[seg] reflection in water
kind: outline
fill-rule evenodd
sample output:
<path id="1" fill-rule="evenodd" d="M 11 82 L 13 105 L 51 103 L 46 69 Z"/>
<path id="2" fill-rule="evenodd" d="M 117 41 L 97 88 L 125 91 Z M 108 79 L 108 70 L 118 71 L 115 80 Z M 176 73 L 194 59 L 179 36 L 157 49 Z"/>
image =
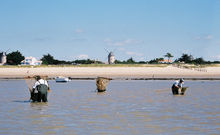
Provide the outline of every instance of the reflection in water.
<path id="1" fill-rule="evenodd" d="M 189 88 L 184 96 L 173 96 L 170 87 L 173 81 L 111 81 L 107 87 L 107 91 L 103 92 L 97 92 L 96 89 L 95 81 L 74 81 L 63 84 L 58 84 L 53 81 L 49 81 L 52 91 L 48 96 L 49 103 L 33 103 L 28 101 L 29 97 L 29 93 L 23 80 L 14 80 L 6 81 L 0 80 L 0 91 L 1 95 L 0 102 L 0 134 L 44 134 L 48 135 L 53 134 L 70 134 L 68 135 L 81 134 L 166 134 L 219 134 L 220 130 L 220 110 L 219 106 L 220 102 L 220 91 L 219 89 L 220 85 L 219 81 L 186 81 L 185 83 Z"/>
<path id="2" fill-rule="evenodd" d="M 30 102 L 30 106 L 34 109 L 40 110 L 47 109 L 48 105 L 48 103 L 42 102 Z"/>
<path id="3" fill-rule="evenodd" d="M 20 100 L 15 100 L 12 102 L 23 103 L 30 103 L 30 100 L 24 100 L 26 101 Z"/>
<path id="4" fill-rule="evenodd" d="M 106 93 L 106 91 L 100 92 L 97 91 L 97 95 L 105 95 Z"/>

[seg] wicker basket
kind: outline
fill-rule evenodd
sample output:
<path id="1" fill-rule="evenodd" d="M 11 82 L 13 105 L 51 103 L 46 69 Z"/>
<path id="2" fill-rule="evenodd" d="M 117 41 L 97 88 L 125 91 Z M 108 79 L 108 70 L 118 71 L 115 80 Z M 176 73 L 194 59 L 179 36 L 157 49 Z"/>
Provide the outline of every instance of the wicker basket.
<path id="1" fill-rule="evenodd" d="M 106 87 L 110 80 L 109 78 L 102 77 L 98 77 L 96 80 L 96 84 L 98 92 L 102 92 L 106 91 Z"/>

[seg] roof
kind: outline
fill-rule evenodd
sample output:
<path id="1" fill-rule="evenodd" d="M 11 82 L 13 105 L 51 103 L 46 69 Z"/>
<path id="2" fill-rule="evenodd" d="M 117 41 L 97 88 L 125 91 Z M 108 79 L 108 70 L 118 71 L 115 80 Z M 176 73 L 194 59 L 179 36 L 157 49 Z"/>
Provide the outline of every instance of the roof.
<path id="1" fill-rule="evenodd" d="M 160 60 L 157 62 L 166 63 L 171 63 L 173 61 L 169 59 L 163 59 L 165 60 Z"/>

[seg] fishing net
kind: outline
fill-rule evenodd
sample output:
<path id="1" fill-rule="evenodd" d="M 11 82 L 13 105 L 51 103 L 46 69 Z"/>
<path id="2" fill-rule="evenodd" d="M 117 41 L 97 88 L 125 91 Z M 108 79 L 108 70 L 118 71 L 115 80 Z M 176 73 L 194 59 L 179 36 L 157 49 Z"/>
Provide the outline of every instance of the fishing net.
<path id="1" fill-rule="evenodd" d="M 184 95 L 186 90 L 187 90 L 188 87 L 184 87 L 181 89 L 181 93 L 179 94 Z"/>
<path id="2" fill-rule="evenodd" d="M 29 91 L 31 90 L 36 81 L 35 78 L 35 76 L 26 76 L 28 77 L 24 77 L 24 79 Z"/>
<path id="3" fill-rule="evenodd" d="M 24 77 L 24 79 L 29 91 L 31 90 L 36 81 L 35 77 L 36 79 L 36 76 L 26 76 L 28 77 Z M 43 79 L 46 80 L 47 78 L 47 76 L 39 76 Z"/>
<path id="4" fill-rule="evenodd" d="M 28 77 L 24 77 L 24 79 L 30 93 L 30 102 L 32 100 L 33 101 L 34 96 L 34 92 L 33 94 L 32 89 L 36 81 L 36 76 L 26 76 Z M 45 80 L 47 79 L 47 76 L 41 76 L 39 77 Z"/>
<path id="5" fill-rule="evenodd" d="M 32 98 L 32 91 L 31 93 L 32 88 L 36 81 L 34 76 L 30 77 L 32 76 L 26 76 L 28 77 L 24 77 L 25 82 L 27 86 L 30 93 L 30 101 Z"/>
<path id="6" fill-rule="evenodd" d="M 106 89 L 106 87 L 110 80 L 110 78 L 99 77 L 96 79 L 96 83 L 97 89 L 99 92 L 107 90 Z"/>
<path id="7" fill-rule="evenodd" d="M 180 88 L 172 87 L 173 96 L 174 95 L 184 95 L 188 87 L 184 87 Z"/>

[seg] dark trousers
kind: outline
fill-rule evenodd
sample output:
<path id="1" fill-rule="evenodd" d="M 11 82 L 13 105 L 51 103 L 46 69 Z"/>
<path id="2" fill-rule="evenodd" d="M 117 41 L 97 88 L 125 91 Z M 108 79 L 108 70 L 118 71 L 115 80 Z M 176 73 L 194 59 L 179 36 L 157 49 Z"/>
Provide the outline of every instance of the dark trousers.
<path id="1" fill-rule="evenodd" d="M 38 102 L 42 102 L 40 101 L 44 102 L 48 102 L 47 97 L 47 92 L 45 93 L 38 92 Z"/>
<path id="2" fill-rule="evenodd" d="M 47 92 L 43 93 L 39 92 L 37 93 L 33 93 L 32 91 L 31 96 L 31 100 L 34 102 L 48 102 L 47 97 Z"/>
<path id="3" fill-rule="evenodd" d="M 178 90 L 180 89 L 178 88 L 174 85 L 172 87 L 172 91 L 173 95 L 176 95 L 180 94 Z"/>
<path id="4" fill-rule="evenodd" d="M 38 93 L 31 92 L 31 98 L 29 98 L 33 101 L 31 102 L 36 102 L 38 99 Z"/>

